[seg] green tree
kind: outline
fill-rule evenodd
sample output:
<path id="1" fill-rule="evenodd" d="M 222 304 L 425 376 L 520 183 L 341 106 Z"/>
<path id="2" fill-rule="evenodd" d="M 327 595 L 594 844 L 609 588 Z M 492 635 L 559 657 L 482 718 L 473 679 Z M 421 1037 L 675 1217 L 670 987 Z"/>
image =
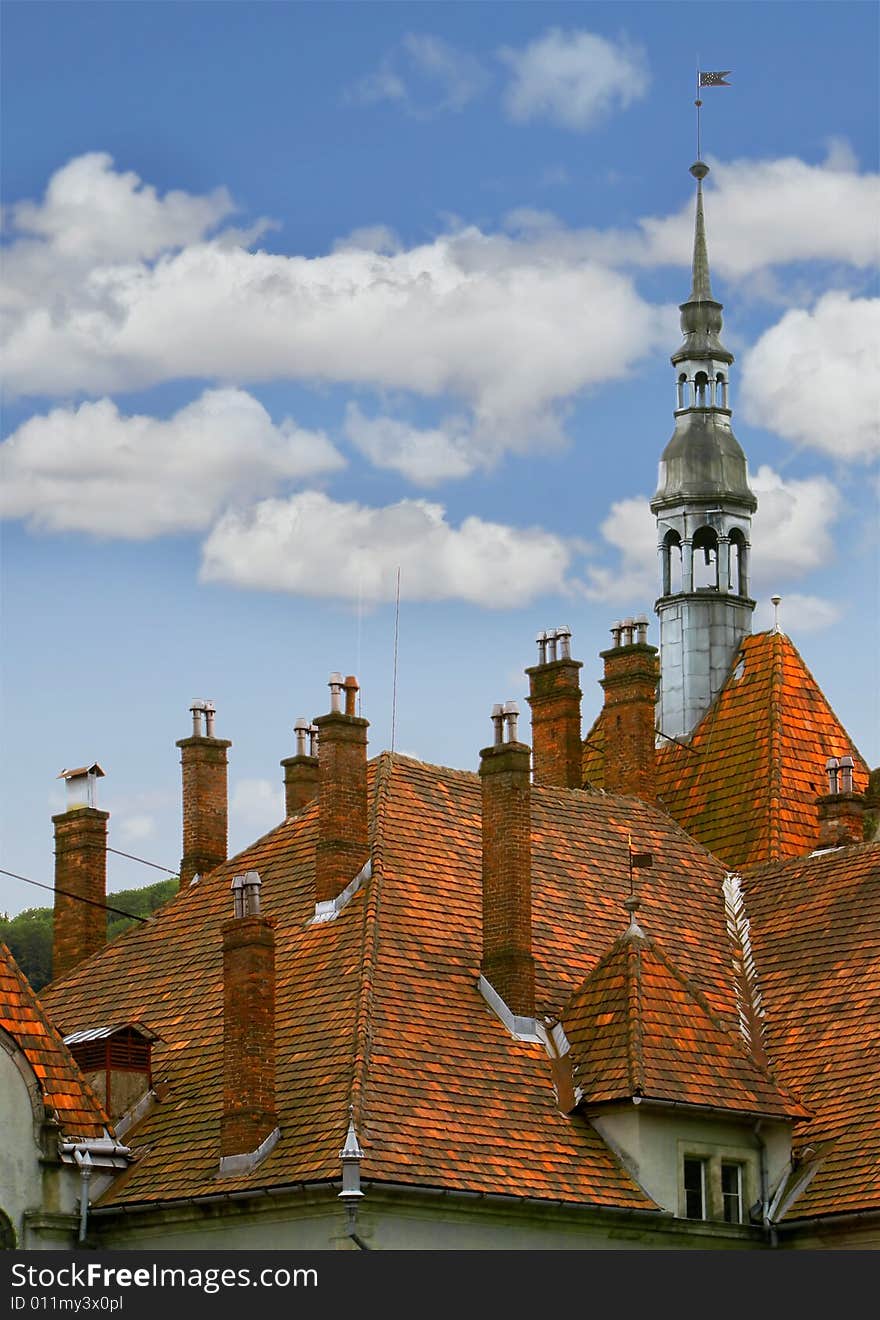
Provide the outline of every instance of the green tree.
<path id="1" fill-rule="evenodd" d="M 53 908 L 34 908 L 23 911 L 14 917 L 0 916 L 0 941 L 7 944 L 34 989 L 38 991 L 50 981 L 52 972 Z M 116 892 L 108 895 L 107 902 L 120 911 L 107 914 L 107 938 L 110 942 L 132 925 L 139 924 L 136 918 L 149 916 L 177 893 L 179 882 L 178 877 L 171 877 L 142 888 Z M 131 915 L 122 917 L 122 911 Z"/>

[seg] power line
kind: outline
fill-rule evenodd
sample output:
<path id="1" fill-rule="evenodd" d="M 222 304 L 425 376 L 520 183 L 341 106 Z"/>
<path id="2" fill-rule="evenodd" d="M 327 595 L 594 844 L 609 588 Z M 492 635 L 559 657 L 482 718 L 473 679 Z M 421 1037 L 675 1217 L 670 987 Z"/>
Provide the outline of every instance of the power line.
<path id="1" fill-rule="evenodd" d="M 146 917 L 130 913 L 106 903 L 101 903 L 82 896 L 32 879 L 0 868 L 0 874 L 4 875 L 49 891 L 69 897 L 77 901 L 144 923 L 152 921 L 154 918 L 150 916 Z"/>
<path id="2" fill-rule="evenodd" d="M 105 851 L 134 860 L 143 864 L 163 871 L 171 875 L 178 875 L 178 870 L 174 870 L 121 851 L 108 847 Z"/>

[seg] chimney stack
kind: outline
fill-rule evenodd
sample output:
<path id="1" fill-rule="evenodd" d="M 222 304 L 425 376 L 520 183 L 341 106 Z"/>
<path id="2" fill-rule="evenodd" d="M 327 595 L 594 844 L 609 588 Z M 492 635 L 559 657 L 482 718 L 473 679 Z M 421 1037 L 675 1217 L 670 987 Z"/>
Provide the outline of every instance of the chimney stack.
<path id="1" fill-rule="evenodd" d="M 216 738 L 214 732 L 215 706 L 208 701 L 194 700 L 190 708 L 193 720 L 192 735 L 175 743 L 181 750 L 182 783 L 183 846 L 180 875 L 180 890 L 185 889 L 196 874 L 204 875 L 227 860 L 228 807 L 227 802 L 227 750 L 231 745 L 230 741 Z"/>
<path id="2" fill-rule="evenodd" d="M 284 773 L 286 813 L 288 817 L 299 813 L 318 794 L 319 780 L 319 765 L 317 751 L 318 733 L 317 726 L 308 722 L 304 717 L 299 717 L 294 726 L 296 742 L 296 754 L 281 761 Z"/>
<path id="3" fill-rule="evenodd" d="M 600 682 L 605 694 L 604 725 L 604 787 L 607 792 L 635 796 L 651 802 L 656 798 L 655 711 L 658 677 L 658 649 L 646 643 L 648 623 L 645 615 L 617 622 L 612 628 L 612 647 L 600 654 L 605 663 L 603 678 Z"/>
<path id="4" fill-rule="evenodd" d="M 232 879 L 234 915 L 222 925 L 224 1005 L 223 1074 L 223 1109 L 221 1123 L 221 1172 L 240 1172 L 234 1165 L 222 1166 L 231 1157 L 255 1154 L 276 1129 L 278 1121 L 275 1088 L 275 1025 L 274 922 L 260 913 L 260 876 L 255 870 Z"/>
<path id="5" fill-rule="evenodd" d="M 494 745 L 481 750 L 479 772 L 482 785 L 482 974 L 514 1014 L 532 1017 L 535 1011 L 534 976 L 531 930 L 531 817 L 530 748 L 517 741 L 517 708 L 513 701 L 493 707 Z"/>
<path id="6" fill-rule="evenodd" d="M 106 942 L 107 923 L 106 900 L 106 861 L 108 812 L 96 809 L 97 779 L 104 776 L 103 768 L 95 764 L 63 771 L 58 775 L 66 781 L 67 807 L 65 812 L 52 817 L 55 840 L 55 891 L 53 921 L 53 979 L 59 978 L 103 947 Z"/>
<path id="7" fill-rule="evenodd" d="M 854 791 L 853 775 L 854 763 L 852 756 L 847 755 L 841 758 L 831 757 L 826 761 L 825 771 L 828 781 L 828 793 L 817 797 L 819 831 L 817 848 L 823 849 L 864 842 L 865 796 Z"/>
<path id="8" fill-rule="evenodd" d="M 578 789 L 582 786 L 581 700 L 582 695 L 579 683 L 580 662 L 572 659 L 570 652 L 570 628 L 564 627 L 537 634 L 538 664 L 525 670 L 529 678 L 534 770 L 535 784 Z"/>
<path id="9" fill-rule="evenodd" d="M 316 853 L 316 903 L 333 902 L 356 876 L 370 856 L 367 811 L 367 737 L 368 721 L 355 715 L 358 685 L 356 677 L 333 673 L 330 678 L 330 712 L 315 720 L 319 741 L 318 769 L 319 793 L 319 834 Z"/>

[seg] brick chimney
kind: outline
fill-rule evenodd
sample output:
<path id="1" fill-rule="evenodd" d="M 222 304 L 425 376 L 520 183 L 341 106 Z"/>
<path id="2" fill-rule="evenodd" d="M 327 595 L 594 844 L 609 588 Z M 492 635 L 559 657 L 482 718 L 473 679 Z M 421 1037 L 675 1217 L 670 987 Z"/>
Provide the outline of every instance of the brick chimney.
<path id="1" fill-rule="evenodd" d="M 581 694 L 579 683 L 580 662 L 572 659 L 570 652 L 570 628 L 564 627 L 538 634 L 538 665 L 526 670 L 530 684 L 529 705 L 531 709 L 534 774 L 535 784 L 579 789 L 582 785 Z"/>
<path id="2" fill-rule="evenodd" d="M 604 676 L 600 681 L 605 694 L 604 715 L 604 787 L 607 792 L 639 797 L 652 802 L 656 795 L 655 711 L 658 676 L 658 649 L 647 643 L 647 618 L 642 616 L 616 623 L 612 628 L 612 647 L 600 654 L 605 663 Z"/>
<path id="3" fill-rule="evenodd" d="M 316 853 L 316 903 L 329 902 L 338 897 L 356 876 L 370 856 L 367 811 L 367 730 L 370 722 L 355 715 L 358 684 L 356 677 L 335 673 L 330 676 L 331 712 L 315 719 L 319 742 L 319 834 Z"/>
<path id="4" fill-rule="evenodd" d="M 250 871 L 233 879 L 234 916 L 222 925 L 224 1008 L 223 1074 L 223 1109 L 221 1123 L 221 1172 L 241 1172 L 235 1165 L 223 1167 L 229 1157 L 253 1155 L 277 1129 L 275 1074 L 275 1023 L 274 922 L 260 913 L 260 878 L 257 872 Z"/>
<path id="5" fill-rule="evenodd" d="M 317 753 L 318 731 L 316 725 L 310 723 L 303 717 L 299 717 L 294 726 L 296 742 L 296 754 L 281 761 L 284 773 L 286 813 L 288 817 L 299 813 L 305 805 L 317 796 L 319 788 L 319 765 Z"/>
<path id="6" fill-rule="evenodd" d="M 53 922 L 53 979 L 62 976 L 103 947 L 107 936 L 106 887 L 107 812 L 98 810 L 96 804 L 97 779 L 104 776 L 103 768 L 96 764 L 63 771 L 58 776 L 66 781 L 67 805 L 65 812 L 52 817 L 55 840 L 55 891 Z"/>
<path id="7" fill-rule="evenodd" d="M 517 706 L 511 702 L 493 707 L 494 745 L 481 750 L 479 772 L 482 784 L 482 974 L 514 1014 L 534 1017 L 534 968 L 531 933 L 531 816 L 530 747 L 517 741 Z"/>
<path id="8" fill-rule="evenodd" d="M 215 708 L 211 702 L 195 699 L 190 708 L 193 720 L 192 735 L 175 743 L 181 750 L 182 782 L 183 846 L 180 876 L 180 890 L 184 890 L 196 874 L 203 875 L 224 862 L 227 857 L 228 808 L 227 801 L 227 751 L 232 742 L 214 737 Z"/>
<path id="9" fill-rule="evenodd" d="M 823 849 L 864 842 L 865 796 L 853 791 L 853 776 L 854 762 L 852 756 L 845 756 L 839 759 L 833 756 L 827 759 L 825 770 L 828 781 L 829 792 L 816 799 L 819 826 L 817 847 Z"/>

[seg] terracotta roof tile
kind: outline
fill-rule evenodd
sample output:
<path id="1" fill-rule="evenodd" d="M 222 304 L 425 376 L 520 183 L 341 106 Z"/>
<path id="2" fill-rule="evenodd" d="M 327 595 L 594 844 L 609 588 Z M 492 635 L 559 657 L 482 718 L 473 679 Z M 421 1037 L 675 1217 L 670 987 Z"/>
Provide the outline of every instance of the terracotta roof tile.
<path id="1" fill-rule="evenodd" d="M 6 945 L 0 943 L 0 1026 L 20 1047 L 38 1080 L 44 1103 L 56 1116 L 64 1136 L 72 1138 L 101 1138 L 110 1127 L 109 1119 L 79 1069 L 57 1030 L 46 1015 L 29 983 Z"/>
<path id="2" fill-rule="evenodd" d="M 584 1102 L 590 1105 L 634 1097 L 757 1115 L 804 1117 L 804 1108 L 786 1094 L 748 1056 L 741 1036 L 716 1018 L 703 995 L 673 965 L 658 946 L 642 934 L 627 933 L 621 936 L 574 994 L 561 1019 L 572 1048 L 573 1081 Z"/>
<path id="3" fill-rule="evenodd" d="M 824 765 L 829 756 L 853 755 L 855 792 L 865 792 L 869 770 L 790 639 L 783 633 L 765 632 L 744 638 L 741 648 L 742 670 L 736 662 L 724 687 L 685 745 L 668 741 L 657 750 L 657 799 L 688 832 L 728 866 L 738 867 L 811 852 L 819 832 L 815 797 L 825 792 Z M 604 721 L 601 712 L 584 742 L 584 782 L 602 788 L 605 741 Z"/>
<path id="4" fill-rule="evenodd" d="M 120 1017 L 143 1022 L 163 1038 L 153 1048 L 154 1077 L 168 1079 L 168 1095 L 128 1140 L 142 1156 L 104 1200 L 133 1202 L 216 1193 L 222 1070 L 221 924 L 230 910 L 230 876 L 248 868 L 261 872 L 263 909 L 276 919 L 277 1096 L 282 1139 L 253 1175 L 222 1181 L 225 1189 L 337 1178 L 349 1104 L 353 1102 L 365 1178 L 619 1207 L 655 1208 L 583 1116 L 561 1114 L 555 1100 L 550 1062 L 542 1046 L 513 1041 L 477 990 L 481 950 L 480 784 L 478 776 L 385 754 L 370 764 L 373 876 L 333 922 L 313 926 L 316 803 L 164 906 L 152 924 L 127 932 L 42 995 L 66 1032 Z M 533 790 L 533 930 L 539 1012 L 557 1014 L 620 932 L 622 900 L 629 891 L 628 837 L 654 853 L 655 865 L 640 890 L 645 919 L 721 1024 L 735 1031 L 737 1009 L 722 895 L 723 868 L 661 811 L 633 799 L 539 787 Z"/>
<path id="5" fill-rule="evenodd" d="M 816 1174 L 788 1211 L 789 1218 L 880 1207 L 880 887 L 880 844 L 851 846 L 744 871 L 742 879 L 765 1014 L 765 1043 L 775 1073 L 797 1092 L 814 1116 L 797 1131 L 797 1147 Z"/>

